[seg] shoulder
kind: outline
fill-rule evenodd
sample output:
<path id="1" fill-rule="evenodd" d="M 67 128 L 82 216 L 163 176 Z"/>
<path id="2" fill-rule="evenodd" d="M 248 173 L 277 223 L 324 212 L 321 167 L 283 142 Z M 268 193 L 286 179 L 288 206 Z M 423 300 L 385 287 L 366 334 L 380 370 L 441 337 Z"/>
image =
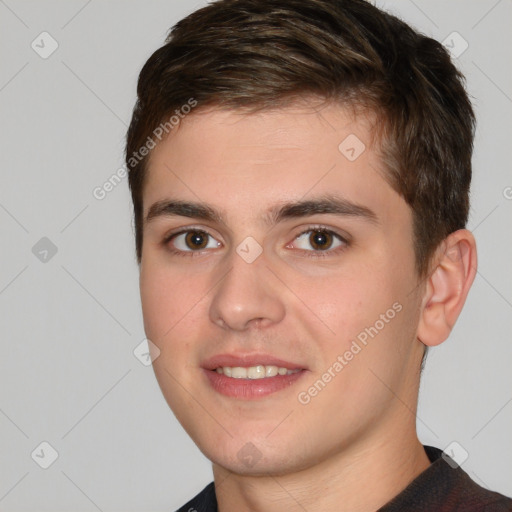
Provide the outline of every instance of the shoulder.
<path id="1" fill-rule="evenodd" d="M 488 490 L 475 483 L 466 473 L 462 473 L 452 496 L 454 510 L 463 510 L 469 512 L 512 512 L 512 499 L 499 493 Z"/>
<path id="2" fill-rule="evenodd" d="M 512 500 L 504 495 L 485 489 L 472 480 L 466 472 L 450 457 L 439 449 L 426 446 L 425 450 L 430 461 L 431 465 L 407 486 L 403 491 L 384 507 L 379 512 L 401 512 L 405 511 L 426 512 L 438 511 L 449 512 L 512 512 Z"/>
<path id="3" fill-rule="evenodd" d="M 460 467 L 454 460 L 445 453 L 438 449 L 430 447 L 425 447 L 427 454 L 433 463 L 431 467 L 436 468 L 437 472 L 433 480 L 439 489 L 443 484 L 441 482 L 448 484 L 446 488 L 444 496 L 445 503 L 449 510 L 462 510 L 466 512 L 508 512 L 512 511 L 512 499 L 496 492 L 491 491 L 481 486 L 471 479 L 469 475 L 464 471 Z"/>
<path id="4" fill-rule="evenodd" d="M 217 505 L 215 493 L 214 483 L 211 482 L 198 494 L 188 502 L 175 512 L 217 512 Z"/>

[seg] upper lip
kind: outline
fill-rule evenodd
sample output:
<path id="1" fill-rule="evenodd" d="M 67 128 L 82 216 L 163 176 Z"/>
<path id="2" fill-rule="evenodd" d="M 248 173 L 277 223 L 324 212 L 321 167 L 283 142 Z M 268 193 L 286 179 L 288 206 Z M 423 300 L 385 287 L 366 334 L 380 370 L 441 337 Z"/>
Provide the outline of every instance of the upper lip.
<path id="1" fill-rule="evenodd" d="M 275 366 L 291 370 L 298 369 L 306 369 L 303 365 L 291 362 L 266 354 L 253 354 L 219 354 L 212 357 L 203 362 L 202 367 L 208 370 L 214 370 L 220 367 L 249 367 L 258 365 L 269 366 Z"/>

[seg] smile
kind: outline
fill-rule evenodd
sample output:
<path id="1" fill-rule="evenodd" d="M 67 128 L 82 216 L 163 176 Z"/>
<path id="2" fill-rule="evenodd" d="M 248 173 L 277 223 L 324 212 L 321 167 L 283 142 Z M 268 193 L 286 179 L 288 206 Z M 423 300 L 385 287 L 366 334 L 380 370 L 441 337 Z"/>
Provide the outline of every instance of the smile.
<path id="1" fill-rule="evenodd" d="M 237 379 L 251 379 L 253 380 L 274 377 L 278 375 L 291 375 L 300 371 L 300 369 L 295 369 L 291 370 L 287 368 L 270 365 L 258 365 L 254 366 L 246 367 L 237 366 L 233 367 L 225 366 L 216 368 L 216 372 L 230 378 Z"/>
<path id="2" fill-rule="evenodd" d="M 215 392 L 228 397 L 244 400 L 259 399 L 289 388 L 309 372 L 304 363 L 288 361 L 269 354 L 257 353 L 223 353 L 203 361 L 201 365 L 206 385 Z"/>

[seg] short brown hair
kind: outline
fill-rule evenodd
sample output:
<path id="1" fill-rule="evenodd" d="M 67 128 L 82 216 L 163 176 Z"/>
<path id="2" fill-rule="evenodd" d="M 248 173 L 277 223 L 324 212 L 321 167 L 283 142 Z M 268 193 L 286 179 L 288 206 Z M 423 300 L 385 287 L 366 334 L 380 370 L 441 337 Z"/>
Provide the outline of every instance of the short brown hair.
<path id="1" fill-rule="evenodd" d="M 126 155 L 134 212 L 137 261 L 141 261 L 143 237 L 143 209 L 142 196 L 149 157 L 134 159 L 134 155 L 149 139 L 158 125 L 192 99 L 198 108 L 210 106 L 255 111 L 285 107 L 295 98 L 311 95 L 346 106 L 362 106 L 377 114 L 380 148 L 389 184 L 402 196 L 412 209 L 416 265 L 420 275 L 427 273 L 430 258 L 441 241 L 452 232 L 465 227 L 469 209 L 469 193 L 475 120 L 473 110 L 464 86 L 464 78 L 451 61 L 449 54 L 440 43 L 415 31 L 404 22 L 363 0 L 219 0 L 194 12 L 173 27 L 164 45 L 151 56 L 140 73 L 137 90 L 138 96 L 127 136 Z"/>

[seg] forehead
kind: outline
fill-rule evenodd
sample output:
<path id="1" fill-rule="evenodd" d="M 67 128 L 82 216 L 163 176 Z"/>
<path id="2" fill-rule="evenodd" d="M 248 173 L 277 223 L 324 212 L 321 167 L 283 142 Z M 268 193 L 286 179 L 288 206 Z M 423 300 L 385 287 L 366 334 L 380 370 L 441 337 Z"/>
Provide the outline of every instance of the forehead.
<path id="1" fill-rule="evenodd" d="M 238 111 L 209 110 L 195 112 L 184 119 L 178 128 L 152 150 L 147 168 L 148 172 L 143 196 L 144 217 L 153 203 L 170 198 L 205 203 L 216 207 L 228 215 L 232 214 L 245 218 L 258 215 L 269 208 L 284 202 L 293 202 L 327 194 L 337 194 L 353 202 L 365 205 L 384 214 L 402 213 L 410 208 L 385 180 L 381 162 L 372 141 L 371 120 L 367 117 L 357 116 L 337 105 L 330 105 L 320 109 L 299 107 L 249 114 Z"/>

